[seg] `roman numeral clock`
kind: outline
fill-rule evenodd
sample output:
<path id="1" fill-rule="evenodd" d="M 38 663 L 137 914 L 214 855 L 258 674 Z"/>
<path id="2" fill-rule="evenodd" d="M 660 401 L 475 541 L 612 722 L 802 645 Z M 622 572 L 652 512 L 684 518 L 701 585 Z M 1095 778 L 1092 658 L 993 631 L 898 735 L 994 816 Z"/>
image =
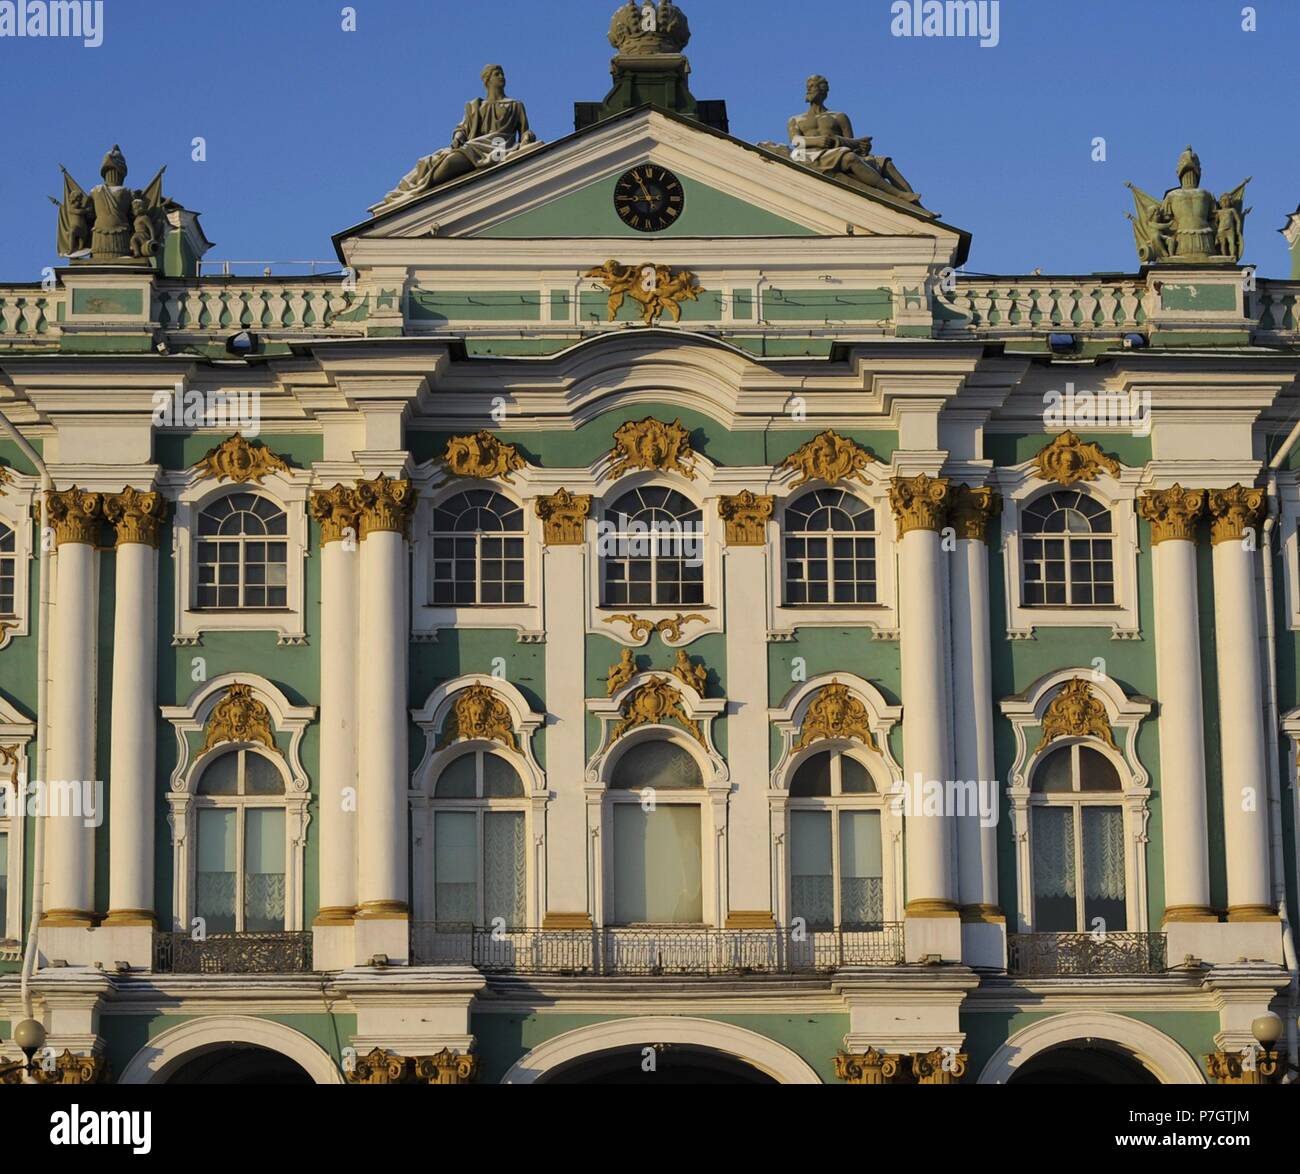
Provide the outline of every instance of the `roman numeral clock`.
<path id="1" fill-rule="evenodd" d="M 646 164 L 629 171 L 619 179 L 615 189 L 614 199 L 616 211 L 624 223 L 641 232 L 661 232 L 678 221 L 684 209 L 685 199 L 681 182 L 673 173 L 662 167 Z"/>

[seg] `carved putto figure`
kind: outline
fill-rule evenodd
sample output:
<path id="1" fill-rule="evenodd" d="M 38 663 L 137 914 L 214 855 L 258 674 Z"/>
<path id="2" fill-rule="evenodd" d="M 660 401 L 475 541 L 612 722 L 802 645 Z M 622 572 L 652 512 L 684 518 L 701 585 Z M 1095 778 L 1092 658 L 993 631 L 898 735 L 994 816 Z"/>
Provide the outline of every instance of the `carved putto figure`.
<path id="1" fill-rule="evenodd" d="M 464 117 L 453 133 L 450 145 L 421 159 L 382 202 L 370 210 L 376 214 L 389 211 L 459 177 L 500 164 L 518 153 L 540 145 L 540 141 L 530 128 L 524 103 L 506 95 L 506 77 L 501 65 L 490 64 L 480 73 L 486 92 L 486 98 L 476 98 L 467 103 Z"/>
<path id="2" fill-rule="evenodd" d="M 1167 192 L 1163 200 L 1158 200 L 1130 183 L 1126 185 L 1134 195 L 1137 215 L 1127 214 L 1134 227 L 1135 240 L 1140 260 L 1145 264 L 1165 262 L 1239 262 L 1244 249 L 1244 222 L 1251 210 L 1243 207 L 1245 191 L 1249 178 L 1236 188 L 1215 199 L 1212 193 L 1201 188 L 1201 163 L 1190 144 L 1178 162 L 1179 186 Z"/>
<path id="3" fill-rule="evenodd" d="M 704 291 L 690 271 L 682 270 L 675 273 L 666 265 L 623 265 L 610 258 L 604 264 L 585 273 L 585 277 L 598 279 L 609 290 L 608 321 L 613 322 L 629 296 L 642 306 L 642 321 L 653 326 L 666 312 L 676 323 L 681 320 L 683 301 L 698 301 L 698 294 Z"/>
<path id="4" fill-rule="evenodd" d="M 690 29 L 685 13 L 669 0 L 662 0 L 657 6 L 651 3 L 631 0 L 614 14 L 609 32 L 609 41 L 622 56 L 643 56 L 653 54 L 681 54 L 690 39 Z"/>
<path id="5" fill-rule="evenodd" d="M 678 649 L 672 673 L 681 681 L 695 690 L 700 696 L 704 696 L 706 692 L 708 676 L 708 669 L 702 664 L 694 664 L 685 649 Z"/>
<path id="6" fill-rule="evenodd" d="M 619 660 L 609 668 L 607 675 L 607 695 L 611 697 L 628 684 L 636 673 L 637 669 L 631 648 L 623 648 Z"/>
<path id="7" fill-rule="evenodd" d="M 147 188 L 141 191 L 126 187 L 127 163 L 119 147 L 115 146 L 104 158 L 101 168 L 102 183 L 87 194 L 64 167 L 64 196 L 62 201 L 51 199 L 59 208 L 57 247 L 61 256 L 98 263 L 146 260 L 156 255 L 167 232 L 167 213 L 180 207 L 162 195 L 163 167 Z"/>

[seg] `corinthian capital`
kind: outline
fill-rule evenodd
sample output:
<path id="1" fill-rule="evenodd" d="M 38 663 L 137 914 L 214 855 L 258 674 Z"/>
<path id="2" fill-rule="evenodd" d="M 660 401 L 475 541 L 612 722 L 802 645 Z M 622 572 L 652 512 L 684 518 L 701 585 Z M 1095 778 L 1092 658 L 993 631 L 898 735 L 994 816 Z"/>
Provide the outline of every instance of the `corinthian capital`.
<path id="1" fill-rule="evenodd" d="M 987 543 L 987 532 L 990 519 L 1001 514 L 1002 506 L 1001 498 L 993 489 L 985 487 L 974 487 L 961 484 L 953 487 L 948 521 L 956 530 L 958 539 L 968 539 Z"/>
<path id="2" fill-rule="evenodd" d="M 920 474 L 912 478 L 895 478 L 891 484 L 889 498 L 896 522 L 899 538 L 914 530 L 940 531 L 945 523 L 949 501 L 949 480 Z"/>
<path id="3" fill-rule="evenodd" d="M 145 545 L 157 549 L 161 525 L 167 516 L 168 503 L 159 492 L 143 492 L 127 486 L 121 493 L 104 497 L 103 513 L 115 530 L 117 546 L 132 544 Z"/>
<path id="4" fill-rule="evenodd" d="M 1195 542 L 1197 538 L 1196 525 L 1205 508 L 1206 494 L 1204 490 L 1183 489 L 1178 483 L 1167 489 L 1152 491 L 1142 496 L 1139 502 L 1139 510 L 1142 517 L 1151 523 L 1153 544 L 1171 540 L 1182 540 Z"/>
<path id="5" fill-rule="evenodd" d="M 74 486 L 66 491 L 48 491 L 47 502 L 48 517 L 54 529 L 57 544 L 74 543 L 96 546 L 103 517 L 103 498 L 102 494 L 83 491 Z"/>
<path id="6" fill-rule="evenodd" d="M 355 490 L 356 501 L 360 514 L 360 536 L 363 540 L 372 533 L 391 532 L 407 535 L 416 497 L 416 493 L 410 481 L 393 479 L 382 475 L 374 480 L 360 482 Z"/>
<path id="7" fill-rule="evenodd" d="M 360 506 L 357 499 L 357 490 L 338 484 L 330 489 L 313 491 L 309 507 L 312 516 L 322 528 L 322 545 L 342 541 L 350 536 L 355 541 L 359 536 Z"/>
<path id="8" fill-rule="evenodd" d="M 1209 509 L 1211 517 L 1212 545 L 1243 539 L 1247 530 L 1257 530 L 1263 518 L 1265 493 L 1263 489 L 1248 489 L 1239 484 L 1224 490 L 1212 490 L 1209 495 Z"/>

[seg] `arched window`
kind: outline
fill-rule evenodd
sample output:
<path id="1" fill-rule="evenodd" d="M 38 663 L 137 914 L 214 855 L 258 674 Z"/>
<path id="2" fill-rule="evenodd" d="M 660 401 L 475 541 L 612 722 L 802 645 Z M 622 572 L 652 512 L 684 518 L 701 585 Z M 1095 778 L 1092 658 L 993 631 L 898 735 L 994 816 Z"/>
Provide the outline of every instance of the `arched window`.
<path id="1" fill-rule="evenodd" d="M 650 486 L 635 490 L 621 497 L 607 511 L 601 534 L 606 606 L 659 606 L 700 605 L 704 603 L 703 537 L 703 513 L 683 495 L 668 488 Z"/>
<path id="2" fill-rule="evenodd" d="M 205 767 L 196 787 L 197 839 L 194 915 L 204 919 L 207 933 L 283 931 L 286 925 L 286 838 L 285 781 L 279 769 L 269 758 L 254 749 L 237 749 L 218 756 Z"/>
<path id="3" fill-rule="evenodd" d="M 272 610 L 288 607 L 288 565 L 287 516 L 271 499 L 241 491 L 224 496 L 202 511 L 198 520 L 197 605 L 200 609 Z"/>
<path id="4" fill-rule="evenodd" d="M 1024 509 L 1022 526 L 1024 551 L 1023 597 L 1025 606 L 1114 606 L 1116 601 L 1113 553 L 1114 537 L 1111 511 L 1081 491 L 1065 491 L 1040 498 Z"/>
<path id="5" fill-rule="evenodd" d="M 0 524 L 0 615 L 11 616 L 16 614 L 16 533 L 6 525 Z"/>
<path id="6" fill-rule="evenodd" d="M 522 509 L 504 496 L 489 490 L 470 490 L 447 499 L 433 511 L 433 605 L 438 606 L 486 606 L 523 603 L 525 594 L 524 517 Z"/>
<path id="7" fill-rule="evenodd" d="M 434 846 L 434 920 L 440 927 L 501 926 L 509 930 L 527 927 L 526 790 L 518 772 L 503 756 L 488 750 L 475 750 L 453 759 L 440 773 L 433 792 Z"/>
<path id="8" fill-rule="evenodd" d="M 874 511 L 850 492 L 836 489 L 823 489 L 806 494 L 786 509 L 784 538 L 786 603 L 791 606 L 836 604 L 847 605 L 875 604 L 877 600 L 876 563 L 876 528 Z"/>
<path id="9" fill-rule="evenodd" d="M 1034 929 L 1039 932 L 1090 932 L 1097 928 L 1120 933 L 1127 928 L 1125 877 L 1124 813 L 1120 801 L 1122 786 L 1117 769 L 1103 753 L 1081 743 L 1054 750 L 1038 762 L 1032 776 L 1030 803 Z"/>
<path id="10" fill-rule="evenodd" d="M 645 925 L 702 924 L 703 918 L 702 853 L 702 808 L 699 801 L 678 802 L 703 789 L 704 781 L 698 762 L 688 750 L 673 742 L 661 739 L 640 742 L 627 749 L 614 765 L 610 783 L 612 810 L 613 911 L 611 925 Z"/>
<path id="11" fill-rule="evenodd" d="M 850 931 L 878 927 L 884 920 L 884 881 L 880 797 L 866 766 L 846 752 L 834 750 L 816 753 L 800 763 L 790 782 L 790 919 L 801 918 L 811 930 L 826 930 L 837 926 Z"/>

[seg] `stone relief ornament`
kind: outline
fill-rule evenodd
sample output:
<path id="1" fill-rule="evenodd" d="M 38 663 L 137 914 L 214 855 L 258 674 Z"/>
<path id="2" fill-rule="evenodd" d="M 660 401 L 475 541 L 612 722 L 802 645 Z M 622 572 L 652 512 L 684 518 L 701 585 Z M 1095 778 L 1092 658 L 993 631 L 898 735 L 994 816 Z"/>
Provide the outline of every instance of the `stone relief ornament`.
<path id="1" fill-rule="evenodd" d="M 11 472 L 8 467 L 0 462 L 0 496 L 3 496 L 7 487 L 13 483 L 13 477 Z"/>
<path id="2" fill-rule="evenodd" d="M 376 1046 L 370 1053 L 362 1057 L 357 1057 L 351 1066 L 344 1069 L 345 1078 L 349 1083 L 361 1085 L 383 1085 L 403 1083 L 408 1069 L 408 1059 L 388 1052 Z"/>
<path id="3" fill-rule="evenodd" d="M 1121 470 L 1120 463 L 1103 452 L 1097 443 L 1084 444 L 1073 431 L 1065 431 L 1036 454 L 1034 461 L 1037 477 L 1066 486 L 1081 482 L 1093 482 L 1104 469 L 1113 477 L 1119 477 Z"/>
<path id="4" fill-rule="evenodd" d="M 953 487 L 948 519 L 956 531 L 957 538 L 987 542 L 987 532 L 989 521 L 1001 514 L 1002 500 L 995 490 L 987 487 L 976 487 L 960 484 Z"/>
<path id="5" fill-rule="evenodd" d="M 672 674 L 702 697 L 706 694 L 708 675 L 708 671 L 703 663 L 694 663 L 683 648 L 677 651 Z"/>
<path id="6" fill-rule="evenodd" d="M 1077 678 L 1067 682 L 1048 706 L 1043 719 L 1039 748 L 1062 736 L 1096 737 L 1114 750 L 1118 751 L 1104 705 L 1094 694 L 1086 681 Z"/>
<path id="7" fill-rule="evenodd" d="M 1140 261 L 1146 265 L 1169 262 L 1196 263 L 1218 262 L 1236 264 L 1244 251 L 1244 221 L 1252 210 L 1243 207 L 1246 186 L 1251 182 L 1249 178 L 1236 188 L 1217 197 L 1200 187 L 1202 173 L 1200 159 L 1189 145 L 1179 160 L 1177 168 L 1179 186 L 1168 191 L 1162 201 L 1158 200 L 1130 183 L 1126 184 L 1134 197 L 1137 215 L 1126 214 L 1132 223 Z"/>
<path id="8" fill-rule="evenodd" d="M 878 458 L 868 449 L 849 439 L 842 437 L 833 430 L 827 430 L 788 456 L 777 467 L 778 472 L 794 471 L 799 475 L 789 488 L 795 489 L 815 480 L 822 480 L 832 484 L 853 479 L 865 484 L 869 481 L 862 473 L 873 463 L 878 463 Z"/>
<path id="9" fill-rule="evenodd" d="M 106 496 L 104 500 L 104 515 L 114 528 L 118 545 L 131 544 L 147 545 L 158 549 L 160 528 L 168 513 L 168 504 L 161 494 L 156 492 L 142 492 L 128 486 L 119 494 Z"/>
<path id="10" fill-rule="evenodd" d="M 215 478 L 220 482 L 228 480 L 237 483 L 254 483 L 260 485 L 266 476 L 273 472 L 291 473 L 292 469 L 284 458 L 276 454 L 260 442 L 250 442 L 237 433 L 210 451 L 191 468 L 200 472 L 201 479 Z"/>
<path id="11" fill-rule="evenodd" d="M 1208 502 L 1211 519 L 1211 540 L 1213 545 L 1231 541 L 1242 541 L 1246 536 L 1247 531 L 1254 531 L 1257 537 L 1264 513 L 1265 493 L 1264 489 L 1249 489 L 1238 484 L 1224 490 L 1214 490 L 1210 492 Z"/>
<path id="12" fill-rule="evenodd" d="M 681 303 L 685 301 L 698 301 L 698 296 L 703 290 L 692 272 L 680 269 L 675 275 L 669 266 L 651 264 L 623 265 L 611 258 L 604 265 L 585 272 L 584 277 L 598 279 L 609 290 L 608 321 L 614 323 L 628 296 L 642 306 L 642 322 L 653 326 L 666 313 L 675 322 L 680 322 L 682 314 Z"/>
<path id="13" fill-rule="evenodd" d="M 707 617 L 693 613 L 689 615 L 678 614 L 674 617 L 654 621 L 632 614 L 621 614 L 608 617 L 603 622 L 607 624 L 622 623 L 629 625 L 629 635 L 634 640 L 644 642 L 652 634 L 658 632 L 664 639 L 666 643 L 675 644 L 682 640 L 685 626 L 695 622 L 708 623 Z"/>
<path id="14" fill-rule="evenodd" d="M 482 480 L 496 479 L 511 482 L 511 473 L 526 468 L 526 463 L 516 447 L 502 441 L 491 432 L 481 431 L 473 435 L 455 437 L 449 440 L 442 462 L 451 474 L 457 477 Z"/>
<path id="15" fill-rule="evenodd" d="M 737 495 L 720 497 L 718 504 L 719 515 L 725 523 L 727 545 L 756 547 L 766 546 L 766 525 L 774 513 L 774 497 L 757 495 L 747 489 Z"/>
<path id="16" fill-rule="evenodd" d="M 582 545 L 585 540 L 585 524 L 591 513 L 592 495 L 575 495 L 563 487 L 558 492 L 548 497 L 538 497 L 535 505 L 536 515 L 544 522 L 544 540 L 547 545 L 556 546 Z"/>
<path id="17" fill-rule="evenodd" d="M 52 1066 L 36 1063 L 32 1064 L 31 1077 L 37 1084 L 54 1085 L 88 1085 L 109 1083 L 109 1064 L 106 1056 L 76 1055 L 66 1048 L 64 1053 L 56 1058 Z"/>
<path id="18" fill-rule="evenodd" d="M 912 478 L 898 477 L 891 483 L 889 494 L 890 503 L 894 514 L 899 538 L 914 530 L 938 531 L 942 529 L 947 516 L 949 481 L 920 474 Z"/>
<path id="19" fill-rule="evenodd" d="M 49 199 L 59 208 L 57 246 L 59 255 L 80 263 L 115 264 L 148 261 L 159 254 L 168 230 L 168 213 L 180 209 L 180 205 L 162 196 L 163 167 L 145 190 L 126 188 L 127 163 L 119 147 L 115 145 L 103 160 L 100 171 L 103 182 L 87 194 L 65 168 L 61 169 L 64 179 L 64 200 Z"/>
<path id="20" fill-rule="evenodd" d="M 479 1057 L 469 1053 L 458 1053 L 445 1049 L 435 1055 L 413 1058 L 412 1065 L 414 1082 L 430 1085 L 464 1085 L 472 1082 L 479 1072 Z"/>
<path id="21" fill-rule="evenodd" d="M 627 699 L 622 706 L 623 719 L 611 731 L 610 742 L 616 742 L 629 731 L 642 725 L 675 722 L 680 725 L 702 744 L 704 740 L 700 725 L 688 715 L 677 690 L 663 678 L 655 678 L 638 687 Z"/>
<path id="22" fill-rule="evenodd" d="M 207 723 L 201 754 L 222 743 L 257 743 L 278 754 L 273 736 L 270 712 L 266 705 L 254 696 L 250 685 L 239 683 L 231 685 L 222 699 L 214 708 Z"/>
<path id="23" fill-rule="evenodd" d="M 385 532 L 407 534 L 417 495 L 412 483 L 407 480 L 396 480 L 384 474 L 373 480 L 359 482 L 355 491 L 355 500 L 360 512 L 361 539 L 372 533 Z"/>
<path id="24" fill-rule="evenodd" d="M 482 740 L 499 742 L 518 754 L 520 750 L 509 708 L 494 690 L 485 685 L 475 684 L 458 694 L 450 714 L 445 723 L 438 749 L 442 749 L 456 741 L 471 740 Z"/>
<path id="25" fill-rule="evenodd" d="M 103 514 L 103 494 L 83 491 L 76 486 L 64 491 L 49 491 L 47 495 L 47 517 L 54 530 L 57 544 L 71 542 L 89 545 L 97 545 Z"/>
<path id="26" fill-rule="evenodd" d="M 1171 488 L 1147 492 L 1139 500 L 1139 514 L 1151 523 L 1153 544 L 1171 540 L 1196 541 L 1197 522 L 1204 512 L 1207 494 L 1204 490 L 1184 489 L 1176 482 Z"/>
<path id="27" fill-rule="evenodd" d="M 542 145 L 530 128 L 524 103 L 506 96 L 506 76 L 501 65 L 489 64 L 480 72 L 487 96 L 467 102 L 463 119 L 453 132 L 450 145 L 423 158 L 382 201 L 370 210 L 376 215 L 390 211 L 462 176 L 499 165 L 521 153 Z"/>
<path id="28" fill-rule="evenodd" d="M 869 714 L 864 704 L 852 695 L 848 687 L 837 680 L 833 680 L 818 691 L 806 710 L 798 738 L 793 748 L 796 752 L 819 740 L 832 739 L 857 739 L 873 750 L 877 748 L 869 723 Z"/>
<path id="29" fill-rule="evenodd" d="M 614 14 L 609 32 L 609 41 L 621 56 L 672 55 L 681 54 L 690 40 L 690 29 L 685 13 L 669 0 L 663 0 L 657 5 L 631 0 Z"/>
<path id="30" fill-rule="evenodd" d="M 607 696 L 612 697 L 620 690 L 625 687 L 636 674 L 637 668 L 632 650 L 628 648 L 623 648 L 619 660 L 609 668 L 607 675 Z"/>
<path id="31" fill-rule="evenodd" d="M 355 489 L 339 484 L 329 489 L 313 491 L 309 500 L 310 513 L 320 526 L 322 544 L 342 541 L 349 537 L 355 542 L 359 537 L 360 508 Z"/>
<path id="32" fill-rule="evenodd" d="M 836 1076 L 850 1085 L 883 1085 L 897 1082 L 904 1074 L 904 1056 L 899 1054 L 886 1054 L 870 1047 L 866 1052 L 860 1054 L 838 1053 L 835 1059 Z"/>
<path id="33" fill-rule="evenodd" d="M 627 422 L 614 433 L 615 444 L 609 456 L 612 463 L 607 476 L 613 481 L 629 472 L 642 470 L 679 473 L 690 481 L 696 478 L 695 455 L 691 447 L 689 430 L 678 419 L 669 425 L 653 418 L 647 418 L 638 422 Z"/>

